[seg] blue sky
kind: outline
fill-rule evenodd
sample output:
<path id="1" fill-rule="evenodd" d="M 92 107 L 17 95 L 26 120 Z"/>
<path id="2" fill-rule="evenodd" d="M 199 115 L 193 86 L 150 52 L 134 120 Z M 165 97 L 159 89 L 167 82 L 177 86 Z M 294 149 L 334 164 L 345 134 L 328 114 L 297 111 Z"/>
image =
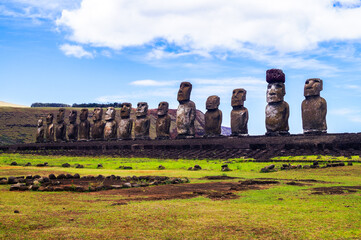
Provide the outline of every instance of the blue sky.
<path id="1" fill-rule="evenodd" d="M 190 81 L 193 85 L 192 99 L 200 110 L 205 112 L 205 101 L 209 95 L 219 95 L 221 99 L 220 108 L 223 112 L 223 125 L 229 126 L 231 92 L 235 88 L 244 88 L 248 91 L 245 105 L 249 111 L 249 132 L 252 136 L 265 133 L 264 115 L 266 87 L 265 72 L 271 68 L 282 68 L 286 75 L 286 100 L 290 106 L 290 133 L 302 133 L 301 104 L 303 100 L 303 86 L 306 79 L 316 77 L 323 79 L 325 88 L 321 93 L 328 103 L 327 123 L 329 132 L 361 132 L 361 0 L 328 1 L 324 0 L 257 0 L 253 1 L 239 0 L 172 0 L 77 0 L 0 0 L 0 101 L 29 105 L 34 102 L 58 102 L 70 104 L 88 102 L 130 102 L 134 105 L 142 101 L 148 101 L 150 108 L 156 108 L 159 102 L 168 100 L 171 108 L 177 108 L 176 94 L 181 81 Z"/>

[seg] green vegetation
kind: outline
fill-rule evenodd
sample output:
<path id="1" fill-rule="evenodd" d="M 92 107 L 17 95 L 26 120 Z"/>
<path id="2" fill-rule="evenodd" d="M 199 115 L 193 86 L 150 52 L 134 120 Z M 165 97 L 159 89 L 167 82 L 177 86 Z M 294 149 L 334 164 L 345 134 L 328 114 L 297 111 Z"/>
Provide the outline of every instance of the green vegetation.
<path id="1" fill-rule="evenodd" d="M 235 182 L 252 178 L 277 178 L 280 184 L 265 186 L 258 190 L 237 191 L 238 199 L 215 201 L 202 196 L 190 199 L 157 200 L 147 201 L 127 201 L 127 205 L 113 204 L 122 201 L 126 201 L 129 197 L 114 190 L 88 193 L 64 192 L 11 192 L 8 185 L 0 185 L 0 239 L 153 239 L 361 239 L 361 191 L 339 194 L 312 194 L 312 189 L 318 187 L 345 186 L 361 186 L 361 163 L 355 163 L 351 166 L 311 169 L 299 169 L 266 173 L 260 173 L 261 168 L 272 163 L 260 163 L 239 159 L 234 159 L 226 164 L 234 171 L 225 173 L 220 171 L 223 160 L 186 160 L 132 159 L 101 157 L 97 158 L 83 157 L 66 157 L 0 154 L 0 177 L 17 176 L 31 174 L 47 175 L 51 173 L 78 173 L 82 175 L 108 175 L 112 174 L 121 176 L 162 175 L 173 177 L 189 177 L 191 184 L 212 181 L 200 179 L 205 176 L 229 176 L 238 177 L 242 179 L 223 180 Z M 302 179 L 311 179 L 319 181 L 307 182 L 305 186 L 286 185 L 287 182 Z M 203 168 L 199 171 L 187 171 L 187 168 L 198 164 Z M 35 164 L 48 162 L 49 167 L 34 167 Z M 132 166 L 132 170 L 117 169 L 121 165 Z M 71 163 L 71 168 L 61 168 L 62 163 Z M 74 168 L 76 164 L 82 164 L 86 168 L 80 169 Z M 9 166 L 14 161 L 23 166 Z M 103 169 L 95 169 L 98 163 L 103 165 Z M 164 170 L 157 170 L 159 165 L 166 166 Z M 275 162 L 277 170 L 283 162 Z M 23 167 L 27 162 L 31 162 L 33 166 Z M 13 213 L 16 209 L 21 213 Z M 292 164 L 307 164 L 293 162 Z"/>

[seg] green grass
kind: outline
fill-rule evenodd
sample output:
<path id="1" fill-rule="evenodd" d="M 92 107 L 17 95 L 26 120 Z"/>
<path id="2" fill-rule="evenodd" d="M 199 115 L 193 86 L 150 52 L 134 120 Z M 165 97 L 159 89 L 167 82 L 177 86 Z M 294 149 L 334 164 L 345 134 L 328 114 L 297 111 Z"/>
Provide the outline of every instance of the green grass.
<path id="1" fill-rule="evenodd" d="M 316 187 L 361 185 L 361 163 L 356 163 L 352 166 L 318 169 L 301 169 L 268 173 L 259 173 L 261 168 L 272 163 L 260 163 L 245 161 L 241 159 L 228 164 L 233 171 L 225 173 L 221 172 L 222 160 L 188 160 L 130 159 L 101 157 L 97 158 L 83 157 L 64 157 L 0 154 L 0 177 L 15 175 L 35 174 L 46 175 L 50 173 L 77 172 L 83 175 L 113 174 L 122 176 L 143 175 L 159 175 L 189 177 L 192 183 L 207 181 L 199 179 L 205 176 L 223 174 L 245 178 L 312 179 L 326 181 L 315 183 L 310 186 L 293 186 L 285 184 L 287 180 L 280 180 L 281 183 L 266 189 L 237 192 L 239 199 L 223 201 L 214 201 L 203 197 L 181 200 L 130 202 L 126 205 L 115 205 L 111 204 L 127 197 L 107 191 L 88 193 L 62 192 L 9 192 L 9 185 L 0 185 L 0 239 L 156 239 L 361 239 L 361 192 L 339 195 L 313 195 L 310 189 Z M 46 168 L 15 166 L 8 166 L 13 161 L 23 164 L 29 162 L 33 164 L 47 162 L 51 166 Z M 199 171 L 189 171 L 185 169 L 198 163 L 203 169 Z M 134 170 L 123 170 L 117 169 L 121 165 L 132 166 Z M 76 163 L 86 165 L 84 169 L 73 168 Z M 59 167 L 66 161 L 73 166 L 69 168 Z M 104 165 L 104 169 L 95 169 L 98 162 Z M 166 167 L 165 171 L 156 169 L 160 164 Z M 277 168 L 283 163 L 274 163 Z M 19 210 L 20 214 L 15 214 L 13 210 Z"/>

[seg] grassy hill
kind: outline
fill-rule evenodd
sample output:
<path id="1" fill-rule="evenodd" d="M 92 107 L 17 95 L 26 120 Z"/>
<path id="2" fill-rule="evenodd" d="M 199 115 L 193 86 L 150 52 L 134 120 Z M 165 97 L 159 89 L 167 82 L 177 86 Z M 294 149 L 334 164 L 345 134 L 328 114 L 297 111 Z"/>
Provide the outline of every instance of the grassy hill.
<path id="1" fill-rule="evenodd" d="M 48 113 L 53 113 L 55 117 L 59 108 L 32 108 L 10 107 L 0 107 L 0 145 L 20 143 L 30 143 L 35 141 L 37 120 L 41 117 L 45 120 Z M 196 126 L 197 135 L 203 135 L 204 123 L 204 115 L 201 111 L 197 111 Z M 151 138 L 155 138 L 156 134 L 155 131 L 156 109 L 150 109 L 149 113 L 151 120 L 151 125 L 150 134 Z M 172 120 L 171 129 L 171 136 L 175 138 L 176 134 L 175 124 L 176 110 L 174 109 L 170 109 L 169 114 Z M 68 122 L 67 116 L 68 116 L 70 109 L 74 109 L 78 110 L 78 117 L 80 113 L 80 108 L 66 108 L 66 122 Z M 120 109 L 116 109 L 117 111 L 116 119 L 120 120 Z M 89 109 L 89 121 L 92 123 L 91 119 L 92 115 L 92 109 Z M 135 109 L 132 110 L 132 118 L 135 118 L 134 113 Z M 54 117 L 54 123 L 56 123 L 55 119 Z"/>

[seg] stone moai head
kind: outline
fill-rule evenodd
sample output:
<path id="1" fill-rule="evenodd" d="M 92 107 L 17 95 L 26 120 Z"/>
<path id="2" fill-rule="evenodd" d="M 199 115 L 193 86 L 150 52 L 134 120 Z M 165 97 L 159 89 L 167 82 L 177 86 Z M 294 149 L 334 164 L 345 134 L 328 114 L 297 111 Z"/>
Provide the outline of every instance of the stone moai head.
<path id="1" fill-rule="evenodd" d="M 108 107 L 106 112 L 105 115 L 105 120 L 108 121 L 113 120 L 115 119 L 116 111 L 114 108 L 115 107 Z"/>
<path id="2" fill-rule="evenodd" d="M 65 114 L 65 110 L 64 108 L 60 108 L 57 115 L 57 123 L 62 123 L 64 120 Z"/>
<path id="3" fill-rule="evenodd" d="M 167 114 L 168 112 L 169 106 L 168 102 L 160 102 L 158 106 L 157 115 L 159 116 L 163 116 Z"/>
<path id="4" fill-rule="evenodd" d="M 312 96 L 319 96 L 321 91 L 323 90 L 323 82 L 321 79 L 317 78 L 310 78 L 312 79 L 307 79 L 305 83 L 304 90 L 304 95 L 305 97 Z"/>
<path id="5" fill-rule="evenodd" d="M 241 88 L 237 89 L 234 89 L 232 93 L 231 106 L 234 107 L 240 107 L 244 105 L 244 101 L 246 101 L 246 95 L 247 91 L 245 89 Z"/>
<path id="6" fill-rule="evenodd" d="M 103 120 L 102 119 L 103 111 L 103 109 L 98 107 L 99 108 L 95 108 L 93 112 L 93 116 L 92 118 L 94 122 L 99 121 Z"/>
<path id="7" fill-rule="evenodd" d="M 42 127 L 43 125 L 43 119 L 41 118 L 39 119 L 38 120 L 37 125 L 38 127 Z"/>
<path id="8" fill-rule="evenodd" d="M 177 101 L 181 102 L 188 101 L 190 100 L 190 96 L 192 89 L 192 84 L 189 82 L 182 82 L 180 85 L 180 86 L 177 97 Z"/>
<path id="9" fill-rule="evenodd" d="M 46 123 L 48 124 L 52 124 L 53 123 L 53 119 L 54 117 L 53 113 L 49 113 L 46 118 Z"/>
<path id="10" fill-rule="evenodd" d="M 267 91 L 267 103 L 274 103 L 283 101 L 286 93 L 285 88 L 285 75 L 281 69 L 270 69 L 266 71 L 266 81 L 268 82 Z"/>
<path id="11" fill-rule="evenodd" d="M 209 110 L 214 110 L 218 109 L 220 102 L 220 98 L 218 96 L 214 95 L 207 97 L 206 105 L 206 109 Z"/>
<path id="12" fill-rule="evenodd" d="M 88 116 L 88 109 L 81 109 L 80 115 L 79 119 L 81 120 L 79 121 L 83 121 L 87 120 Z"/>
<path id="13" fill-rule="evenodd" d="M 136 117 L 145 117 L 147 115 L 148 109 L 148 104 L 145 102 L 140 102 L 137 104 Z"/>
<path id="14" fill-rule="evenodd" d="M 77 118 L 77 111 L 75 110 L 71 110 L 69 114 L 69 122 L 71 123 L 75 123 Z"/>
<path id="15" fill-rule="evenodd" d="M 120 114 L 121 118 L 129 118 L 130 116 L 131 111 L 132 107 L 132 104 L 130 103 L 122 103 L 121 106 L 121 110 Z"/>

